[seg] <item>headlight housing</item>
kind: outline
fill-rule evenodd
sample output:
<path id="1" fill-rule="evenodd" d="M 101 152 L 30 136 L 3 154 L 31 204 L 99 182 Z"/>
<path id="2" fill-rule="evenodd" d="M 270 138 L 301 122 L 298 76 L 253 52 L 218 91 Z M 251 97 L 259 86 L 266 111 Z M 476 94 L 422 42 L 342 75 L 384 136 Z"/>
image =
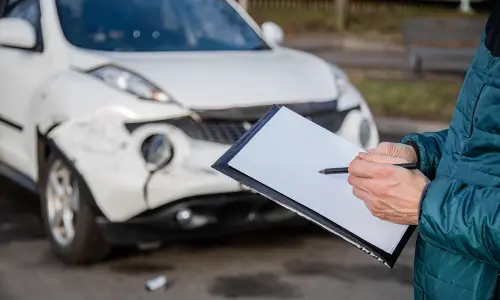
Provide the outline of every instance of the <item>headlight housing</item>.
<path id="1" fill-rule="evenodd" d="M 87 73 L 100 79 L 111 86 L 134 95 L 141 99 L 159 102 L 171 102 L 171 100 L 165 92 L 144 78 L 130 71 L 111 65 L 106 65 L 90 71 Z"/>
<path id="2" fill-rule="evenodd" d="M 166 135 L 162 134 L 155 134 L 146 138 L 143 142 L 141 146 L 141 153 L 150 170 L 155 171 L 164 167 L 172 160 L 174 154 L 174 150 L 171 142 Z"/>

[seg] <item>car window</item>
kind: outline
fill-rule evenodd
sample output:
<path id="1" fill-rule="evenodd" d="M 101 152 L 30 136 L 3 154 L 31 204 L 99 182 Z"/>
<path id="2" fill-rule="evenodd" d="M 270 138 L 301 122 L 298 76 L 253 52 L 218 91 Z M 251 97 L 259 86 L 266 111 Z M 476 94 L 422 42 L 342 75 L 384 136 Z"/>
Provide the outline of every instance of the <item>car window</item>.
<path id="1" fill-rule="evenodd" d="M 15 1 L 7 8 L 7 12 L 4 17 L 19 18 L 28 21 L 34 28 L 36 33 L 37 39 L 37 48 L 40 48 L 42 43 L 41 15 L 40 3 L 39 0 L 24 0 L 20 1 Z"/>
<path id="2" fill-rule="evenodd" d="M 247 38 L 245 28 L 240 26 L 234 26 L 234 24 L 238 24 L 240 16 L 236 13 L 230 13 L 223 7 L 228 4 L 223 1 L 192 0 L 193 4 L 198 8 L 186 11 L 190 20 L 197 25 L 191 27 L 196 38 L 205 36 L 220 43 L 233 44 L 243 47 Z M 208 18 L 212 21 L 207 22 Z"/>
<path id="3" fill-rule="evenodd" d="M 56 0 L 57 8 L 62 30 L 67 40 L 74 45 L 82 48 L 105 51 L 197 51 L 238 50 L 265 50 L 270 48 L 257 33 L 231 5 L 225 0 L 80 0 Z"/>

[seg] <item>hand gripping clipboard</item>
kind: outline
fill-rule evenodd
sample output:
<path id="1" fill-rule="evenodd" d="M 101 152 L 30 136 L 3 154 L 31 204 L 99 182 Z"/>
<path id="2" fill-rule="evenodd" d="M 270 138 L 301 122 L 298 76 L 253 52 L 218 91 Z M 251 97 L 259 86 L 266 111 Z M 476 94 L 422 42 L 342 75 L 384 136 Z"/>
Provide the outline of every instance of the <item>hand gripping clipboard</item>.
<path id="1" fill-rule="evenodd" d="M 329 155 L 314 155 L 314 144 L 322 143 L 327 140 L 335 144 L 345 143 L 347 148 L 352 147 L 338 137 L 334 140 L 330 140 L 336 135 L 284 107 L 274 106 L 264 115 L 233 145 L 211 166 L 213 168 L 271 200 L 295 212 L 305 218 L 342 238 L 389 267 L 393 267 L 416 227 L 403 225 L 392 224 L 377 219 L 359 208 L 359 204 L 355 203 L 352 211 L 357 213 L 351 216 L 348 206 L 332 203 L 331 206 L 339 205 L 340 208 L 332 209 L 323 207 L 325 200 L 312 201 L 308 203 L 309 199 L 303 197 L 303 191 L 298 190 L 289 192 L 289 187 L 298 185 L 295 177 L 280 173 L 279 160 L 285 160 L 277 154 L 276 149 L 287 143 L 291 145 L 300 145 L 292 136 L 304 140 L 306 144 L 303 149 L 296 150 L 311 153 L 311 165 L 317 162 L 313 158 L 324 157 Z M 326 179 L 311 179 L 313 186 L 324 187 L 325 183 L 316 183 L 315 180 L 327 180 Z M 275 171 L 277 175 L 270 179 L 262 174 Z M 301 166 L 307 166 L 309 162 L 300 160 Z M 364 226 L 358 225 L 365 220 L 370 225 Z M 345 208 L 346 212 L 341 214 L 337 211 Z M 281 176 L 278 181 L 273 181 L 277 176 Z M 352 222 L 358 218 L 361 222 Z M 317 176 L 308 173 L 310 177 Z M 297 195 L 295 200 L 291 195 Z M 245 164 L 245 160 L 252 160 Z M 269 170 L 262 171 L 263 167 Z"/>

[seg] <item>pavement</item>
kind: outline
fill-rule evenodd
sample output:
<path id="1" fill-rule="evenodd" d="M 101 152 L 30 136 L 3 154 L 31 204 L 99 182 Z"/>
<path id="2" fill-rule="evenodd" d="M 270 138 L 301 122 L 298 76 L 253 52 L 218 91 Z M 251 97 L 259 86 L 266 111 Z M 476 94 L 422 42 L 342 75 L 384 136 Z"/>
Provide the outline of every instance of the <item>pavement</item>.
<path id="1" fill-rule="evenodd" d="M 329 62 L 348 68 L 381 69 L 403 71 L 410 71 L 410 62 L 403 44 L 394 42 L 390 39 L 380 37 L 372 38 L 364 36 L 346 35 L 342 35 L 327 33 L 308 33 L 303 35 L 298 34 L 287 37 L 284 46 L 308 52 L 317 56 Z M 428 60 L 424 61 L 423 65 L 424 71 L 454 73 L 465 73 L 470 61 L 447 59 L 438 56 L 436 59 Z"/>
<path id="2" fill-rule="evenodd" d="M 270 229 L 254 233 L 187 243 L 173 243 L 154 251 L 142 252 L 126 249 L 118 250 L 107 260 L 95 266 L 75 268 L 62 265 L 51 253 L 40 224 L 37 197 L 0 177 L 0 300 L 46 299 L 50 300 L 85 299 L 102 300 L 173 299 L 191 300 L 207 299 L 255 299 L 260 300 L 299 299 L 321 300 L 328 299 L 369 300 L 412 299 L 412 267 L 415 240 L 411 240 L 400 257 L 394 269 L 390 270 L 375 260 L 344 241 L 313 225 L 303 226 L 290 229 Z M 144 290 L 144 282 L 159 275 L 166 275 L 169 281 L 168 288 L 150 292 Z M 383 140 L 397 141 L 401 136 L 382 135 Z"/>

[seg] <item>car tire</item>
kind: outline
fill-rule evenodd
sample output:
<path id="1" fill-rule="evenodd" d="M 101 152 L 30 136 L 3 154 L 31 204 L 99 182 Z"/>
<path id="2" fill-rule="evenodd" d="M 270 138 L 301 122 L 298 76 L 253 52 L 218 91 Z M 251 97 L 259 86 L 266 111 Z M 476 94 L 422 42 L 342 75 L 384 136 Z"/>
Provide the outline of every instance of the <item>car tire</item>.
<path id="1" fill-rule="evenodd" d="M 95 221 L 95 217 L 90 208 L 89 204 L 92 199 L 92 195 L 83 179 L 75 174 L 74 169 L 70 168 L 64 159 L 52 153 L 47 161 L 41 169 L 39 185 L 41 204 L 41 210 L 44 226 L 53 251 L 60 260 L 69 265 L 83 265 L 97 262 L 105 258 L 110 249 Z"/>

